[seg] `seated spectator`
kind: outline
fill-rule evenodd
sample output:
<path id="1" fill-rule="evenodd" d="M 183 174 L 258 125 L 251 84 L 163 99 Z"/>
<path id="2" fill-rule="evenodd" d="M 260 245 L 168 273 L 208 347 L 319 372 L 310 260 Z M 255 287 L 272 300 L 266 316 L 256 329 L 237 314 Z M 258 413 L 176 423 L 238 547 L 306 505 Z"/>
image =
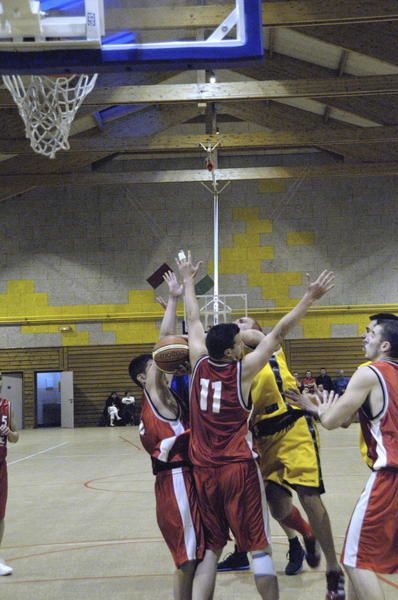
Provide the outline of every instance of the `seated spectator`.
<path id="1" fill-rule="evenodd" d="M 339 376 L 335 379 L 334 383 L 334 387 L 337 394 L 342 395 L 345 391 L 349 381 L 350 381 L 350 377 L 345 375 L 345 374 L 344 370 L 340 370 L 338 374 Z"/>
<path id="2" fill-rule="evenodd" d="M 321 367 L 320 371 L 320 375 L 316 378 L 316 382 L 317 386 L 322 385 L 324 390 L 328 391 L 334 390 L 334 386 L 331 378 L 327 373 L 326 369 Z"/>
<path id="3" fill-rule="evenodd" d="M 309 391 L 309 392 L 313 392 L 315 389 L 316 385 L 316 381 L 314 377 L 312 376 L 312 372 L 309 370 L 307 370 L 303 379 L 301 383 L 303 388 Z"/>
<path id="4" fill-rule="evenodd" d="M 294 376 L 296 381 L 296 384 L 299 390 L 302 391 L 303 386 L 302 385 L 302 381 L 300 377 L 298 372 L 293 373 Z"/>
<path id="5" fill-rule="evenodd" d="M 135 401 L 136 403 L 135 397 L 131 395 L 130 391 L 125 391 L 124 396 L 121 401 L 123 405 L 122 416 L 125 425 L 135 425 Z"/>
<path id="6" fill-rule="evenodd" d="M 104 410 L 103 415 L 107 420 L 107 424 L 113 428 L 115 420 L 120 423 L 122 421 L 122 417 L 120 415 L 121 410 L 123 405 L 120 398 L 116 392 L 112 392 L 106 401 Z"/>

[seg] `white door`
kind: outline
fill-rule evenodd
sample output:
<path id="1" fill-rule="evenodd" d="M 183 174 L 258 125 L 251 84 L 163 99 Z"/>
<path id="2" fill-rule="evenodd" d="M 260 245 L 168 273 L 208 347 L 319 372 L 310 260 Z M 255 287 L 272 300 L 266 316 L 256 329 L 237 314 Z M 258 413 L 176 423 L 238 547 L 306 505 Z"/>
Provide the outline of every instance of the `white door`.
<path id="1" fill-rule="evenodd" d="M 23 427 L 23 399 L 22 390 L 23 378 L 22 373 L 17 373 L 7 374 L 3 373 L 1 381 L 1 396 L 5 398 L 11 402 L 15 423 L 16 430 L 21 430 Z"/>
<path id="2" fill-rule="evenodd" d="M 60 386 L 61 398 L 61 427 L 66 428 L 74 428 L 74 404 L 73 381 L 73 372 L 68 372 L 64 371 L 66 372 L 61 372 Z"/>

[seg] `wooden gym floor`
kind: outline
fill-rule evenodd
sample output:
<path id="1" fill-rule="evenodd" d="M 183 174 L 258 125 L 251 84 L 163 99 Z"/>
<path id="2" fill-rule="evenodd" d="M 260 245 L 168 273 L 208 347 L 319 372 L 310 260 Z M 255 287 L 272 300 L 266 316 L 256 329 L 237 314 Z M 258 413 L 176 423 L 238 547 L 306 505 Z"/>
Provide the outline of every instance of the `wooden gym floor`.
<path id="1" fill-rule="evenodd" d="M 22 430 L 19 444 L 9 446 L 9 497 L 5 536 L 1 554 L 14 569 L 13 576 L 0 578 L 0 599 L 5 600 L 99 600 L 172 600 L 172 562 L 158 530 L 155 519 L 153 484 L 149 458 L 141 448 L 137 427 L 69 429 Z M 355 502 L 369 473 L 360 458 L 358 448 L 358 425 L 353 425 L 350 429 L 331 432 L 322 431 L 322 454 L 325 483 L 328 491 L 324 498 L 330 513 L 337 547 L 340 552 L 346 526 Z M 272 520 L 274 556 L 280 580 L 281 600 L 324 600 L 324 563 L 314 572 L 306 568 L 299 576 L 287 577 L 282 573 L 286 562 L 287 542 L 277 524 Z M 247 600 L 258 598 L 249 572 L 219 574 L 214 600 Z M 383 578 L 386 599 L 397 598 L 398 578 L 389 576 Z"/>

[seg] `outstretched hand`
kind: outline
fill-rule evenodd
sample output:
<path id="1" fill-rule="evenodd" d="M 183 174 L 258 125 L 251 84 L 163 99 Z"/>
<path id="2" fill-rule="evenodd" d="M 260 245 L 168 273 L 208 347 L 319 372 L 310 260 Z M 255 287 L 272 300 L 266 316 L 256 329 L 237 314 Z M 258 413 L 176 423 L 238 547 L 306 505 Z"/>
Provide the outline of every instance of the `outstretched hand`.
<path id="1" fill-rule="evenodd" d="M 164 281 L 168 284 L 169 295 L 173 297 L 179 297 L 182 295 L 183 291 L 183 286 L 179 283 L 175 274 L 173 271 L 167 271 L 163 276 Z"/>
<path id="2" fill-rule="evenodd" d="M 164 309 L 168 308 L 167 307 L 167 303 L 163 297 L 161 296 L 157 296 L 155 299 L 156 302 Z"/>
<path id="3" fill-rule="evenodd" d="M 333 271 L 324 270 L 318 277 L 315 281 L 311 282 L 311 279 L 309 273 L 306 274 L 307 280 L 307 293 L 311 295 L 314 300 L 318 299 L 325 295 L 328 291 L 334 287 L 335 283 L 335 275 Z"/>
<path id="4" fill-rule="evenodd" d="M 0 426 L 0 436 L 4 437 L 8 437 L 8 436 L 10 432 L 10 428 L 6 425 L 4 424 Z"/>
<path id="5" fill-rule="evenodd" d="M 199 269 L 202 264 L 202 261 L 198 261 L 195 265 L 193 262 L 191 252 L 189 249 L 187 253 L 187 257 L 180 258 L 176 258 L 176 263 L 180 273 L 184 280 L 186 280 L 190 278 L 194 279 Z"/>
<path id="6" fill-rule="evenodd" d="M 301 393 L 292 389 L 286 391 L 284 395 L 287 399 L 307 412 L 317 416 L 320 418 L 329 408 L 335 404 L 339 397 L 340 396 L 333 391 L 328 392 L 326 389 L 322 392 L 316 391 L 315 393 L 303 392 Z"/>

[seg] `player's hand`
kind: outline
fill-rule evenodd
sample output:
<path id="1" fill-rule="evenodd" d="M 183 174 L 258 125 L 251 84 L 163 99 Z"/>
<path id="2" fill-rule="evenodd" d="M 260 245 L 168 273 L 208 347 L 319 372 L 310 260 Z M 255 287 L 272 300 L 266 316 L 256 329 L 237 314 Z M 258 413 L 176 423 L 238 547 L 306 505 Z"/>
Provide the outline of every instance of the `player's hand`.
<path id="1" fill-rule="evenodd" d="M 181 296 L 183 292 L 183 287 L 178 281 L 174 272 L 172 271 L 167 271 L 163 276 L 164 281 L 166 282 L 168 286 L 169 294 L 171 297 L 175 297 L 177 298 Z"/>
<path id="2" fill-rule="evenodd" d="M 333 288 L 335 284 L 335 275 L 332 271 L 324 270 L 313 283 L 308 272 L 306 275 L 307 279 L 307 294 L 309 294 L 313 300 L 317 300 L 326 294 L 329 290 Z"/>
<path id="3" fill-rule="evenodd" d="M 167 303 L 164 299 L 163 297 L 159 296 L 155 298 L 155 301 L 164 309 L 168 308 L 167 307 Z"/>
<path id="4" fill-rule="evenodd" d="M 315 393 L 310 393 L 305 391 L 301 393 L 296 390 L 287 390 L 284 395 L 287 399 L 307 412 L 318 416 L 320 420 L 322 416 L 329 408 L 335 404 L 339 397 L 340 396 L 333 391 L 328 392 L 327 390 L 320 392 L 316 390 Z"/>
<path id="5" fill-rule="evenodd" d="M 288 389 L 284 394 L 290 403 L 294 404 L 298 406 L 305 411 L 318 416 L 318 410 L 320 403 L 320 399 L 318 394 L 312 393 L 306 391 L 300 392 L 294 389 Z"/>
<path id="6" fill-rule="evenodd" d="M 176 258 L 176 263 L 180 273 L 184 280 L 191 278 L 194 279 L 199 269 L 202 264 L 202 261 L 198 261 L 195 265 L 193 262 L 191 252 L 189 249 L 187 254 L 188 254 L 187 258 Z"/>
<path id="7" fill-rule="evenodd" d="M 8 437 L 8 436 L 10 432 L 10 428 L 6 425 L 4 424 L 0 426 L 0 436 L 4 437 Z"/>

